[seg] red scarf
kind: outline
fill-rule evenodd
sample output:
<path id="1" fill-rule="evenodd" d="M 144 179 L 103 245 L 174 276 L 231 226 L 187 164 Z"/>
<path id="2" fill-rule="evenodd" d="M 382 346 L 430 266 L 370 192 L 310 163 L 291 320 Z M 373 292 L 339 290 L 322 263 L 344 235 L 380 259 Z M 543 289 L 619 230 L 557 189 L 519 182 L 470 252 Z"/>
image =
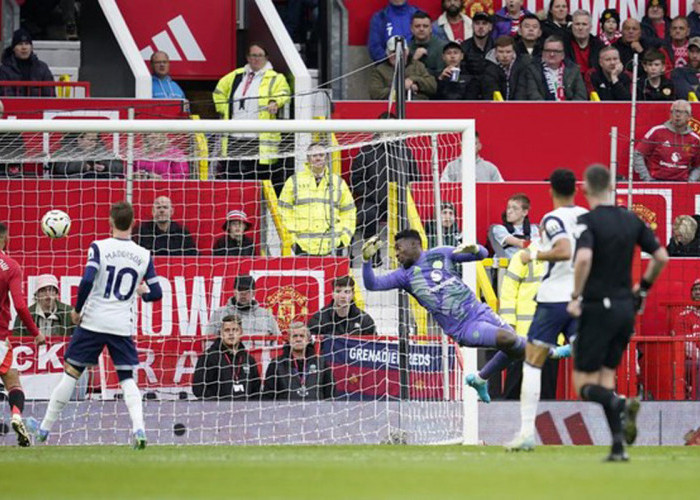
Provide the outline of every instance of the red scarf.
<path id="1" fill-rule="evenodd" d="M 519 25 L 525 15 L 524 11 L 521 10 L 519 14 L 517 19 L 511 19 L 510 34 L 510 36 L 516 37 L 518 34 Z"/>
<path id="2" fill-rule="evenodd" d="M 614 43 L 622 37 L 622 33 L 619 31 L 615 31 L 615 32 L 611 38 L 608 38 L 606 34 L 605 34 L 602 30 L 598 36 L 598 37 L 601 41 L 606 46 L 612 45 Z"/>
<path id="3" fill-rule="evenodd" d="M 674 67 L 676 68 L 681 67 L 685 67 L 688 63 L 688 41 L 685 44 L 679 47 L 672 44 L 673 53 L 674 57 Z"/>

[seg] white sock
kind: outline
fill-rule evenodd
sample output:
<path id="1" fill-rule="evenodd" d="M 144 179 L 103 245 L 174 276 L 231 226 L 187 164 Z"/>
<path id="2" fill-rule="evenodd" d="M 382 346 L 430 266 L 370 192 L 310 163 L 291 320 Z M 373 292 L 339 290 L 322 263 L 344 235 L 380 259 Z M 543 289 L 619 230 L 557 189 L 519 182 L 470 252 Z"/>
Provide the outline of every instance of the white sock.
<path id="1" fill-rule="evenodd" d="M 123 391 L 123 395 L 132 423 L 132 431 L 145 430 L 143 415 L 142 401 L 141 394 L 133 378 L 129 378 L 120 382 Z"/>
<path id="2" fill-rule="evenodd" d="M 520 402 L 521 400 L 521 435 L 525 437 L 534 437 L 535 433 L 535 421 L 541 389 L 541 369 L 533 366 L 527 363 L 523 363 L 523 370 Z"/>
<path id="3" fill-rule="evenodd" d="M 55 422 L 59 418 L 62 411 L 65 406 L 70 399 L 77 383 L 77 379 L 63 372 L 61 380 L 52 392 L 45 416 L 40 426 L 42 430 L 50 431 Z"/>

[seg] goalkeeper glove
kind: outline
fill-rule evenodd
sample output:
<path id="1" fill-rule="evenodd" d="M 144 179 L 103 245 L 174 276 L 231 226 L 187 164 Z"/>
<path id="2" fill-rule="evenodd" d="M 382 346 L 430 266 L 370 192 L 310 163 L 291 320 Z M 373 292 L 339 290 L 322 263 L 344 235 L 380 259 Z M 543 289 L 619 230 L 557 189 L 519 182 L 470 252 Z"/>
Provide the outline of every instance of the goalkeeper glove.
<path id="1" fill-rule="evenodd" d="M 453 254 L 462 254 L 460 253 L 469 254 L 475 254 L 479 253 L 479 244 L 474 244 L 462 243 L 453 250 Z"/>
<path id="2" fill-rule="evenodd" d="M 633 294 L 634 306 L 636 314 L 641 314 L 644 310 L 645 302 L 648 292 L 652 284 L 642 278 L 638 286 L 634 288 Z"/>
<path id="3" fill-rule="evenodd" d="M 362 249 L 362 255 L 364 261 L 368 261 L 372 259 L 372 258 L 382 246 L 382 242 L 380 241 L 378 236 L 373 236 L 363 244 Z"/>

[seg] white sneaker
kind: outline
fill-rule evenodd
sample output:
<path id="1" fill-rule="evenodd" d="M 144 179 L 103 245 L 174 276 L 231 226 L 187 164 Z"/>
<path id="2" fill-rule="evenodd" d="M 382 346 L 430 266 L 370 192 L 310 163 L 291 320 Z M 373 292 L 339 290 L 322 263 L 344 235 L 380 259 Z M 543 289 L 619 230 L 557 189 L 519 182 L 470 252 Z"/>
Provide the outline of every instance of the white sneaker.
<path id="1" fill-rule="evenodd" d="M 525 451 L 533 451 L 535 446 L 534 436 L 530 436 L 526 437 L 519 434 L 517 437 L 505 445 L 505 449 L 510 452 Z"/>

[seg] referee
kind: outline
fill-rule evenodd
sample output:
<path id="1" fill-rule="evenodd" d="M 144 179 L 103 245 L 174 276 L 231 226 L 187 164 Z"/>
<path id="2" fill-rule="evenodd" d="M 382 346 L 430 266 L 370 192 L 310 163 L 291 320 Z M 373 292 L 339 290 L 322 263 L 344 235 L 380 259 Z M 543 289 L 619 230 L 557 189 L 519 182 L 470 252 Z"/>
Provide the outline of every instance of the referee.
<path id="1" fill-rule="evenodd" d="M 624 443 L 633 444 L 637 433 L 635 421 L 640 401 L 619 396 L 614 392 L 616 369 L 633 333 L 635 314 L 642 311 L 646 294 L 668 261 L 668 255 L 651 230 L 633 213 L 611 204 L 610 172 L 601 165 L 592 165 L 586 169 L 584 191 L 592 211 L 578 217 L 578 238 L 574 266 L 574 287 L 571 300 L 567 308 L 572 317 L 580 317 L 577 335 L 573 343 L 574 363 L 574 386 L 583 400 L 598 402 L 603 408 L 611 431 L 613 444 L 608 461 L 628 461 Z M 636 244 L 652 258 L 639 284 L 631 287 L 631 268 Z"/>

